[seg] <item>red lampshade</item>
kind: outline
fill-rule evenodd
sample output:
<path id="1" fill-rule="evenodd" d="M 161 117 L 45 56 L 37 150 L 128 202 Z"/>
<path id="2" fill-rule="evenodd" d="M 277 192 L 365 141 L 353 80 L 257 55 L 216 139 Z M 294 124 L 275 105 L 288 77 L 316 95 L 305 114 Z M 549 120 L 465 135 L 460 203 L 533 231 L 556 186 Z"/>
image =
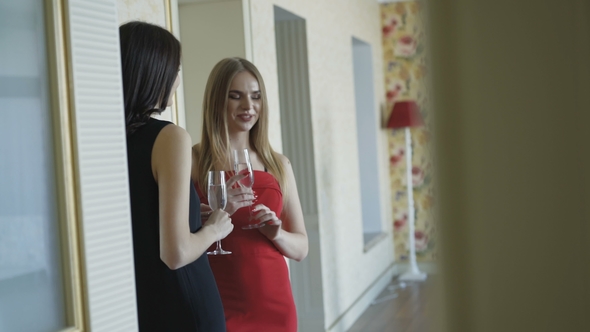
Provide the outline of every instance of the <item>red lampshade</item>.
<path id="1" fill-rule="evenodd" d="M 399 101 L 401 102 L 396 102 L 394 106 L 387 124 L 387 128 L 395 129 L 400 128 L 411 127 L 415 127 L 423 125 L 423 120 L 419 111 L 417 104 L 413 101 Z"/>

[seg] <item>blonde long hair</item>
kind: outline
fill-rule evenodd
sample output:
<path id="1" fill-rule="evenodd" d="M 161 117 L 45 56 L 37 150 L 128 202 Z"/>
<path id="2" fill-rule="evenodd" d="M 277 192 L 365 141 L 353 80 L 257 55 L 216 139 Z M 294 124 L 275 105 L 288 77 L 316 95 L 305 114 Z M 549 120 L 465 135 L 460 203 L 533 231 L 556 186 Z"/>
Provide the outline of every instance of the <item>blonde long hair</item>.
<path id="1" fill-rule="evenodd" d="M 213 170 L 223 170 L 228 163 L 228 159 L 231 155 L 227 119 L 227 111 L 229 89 L 234 78 L 238 73 L 246 71 L 255 76 L 259 84 L 262 101 L 261 109 L 256 123 L 249 132 L 249 138 L 251 147 L 256 153 L 266 168 L 277 180 L 285 196 L 286 190 L 286 176 L 284 167 L 277 154 L 272 148 L 268 139 L 268 105 L 265 86 L 261 75 L 257 68 L 249 61 L 238 57 L 226 58 L 216 64 L 209 75 L 203 99 L 203 127 L 200 147 L 196 152 L 197 178 L 200 190 L 205 193 L 207 188 L 207 172 Z"/>

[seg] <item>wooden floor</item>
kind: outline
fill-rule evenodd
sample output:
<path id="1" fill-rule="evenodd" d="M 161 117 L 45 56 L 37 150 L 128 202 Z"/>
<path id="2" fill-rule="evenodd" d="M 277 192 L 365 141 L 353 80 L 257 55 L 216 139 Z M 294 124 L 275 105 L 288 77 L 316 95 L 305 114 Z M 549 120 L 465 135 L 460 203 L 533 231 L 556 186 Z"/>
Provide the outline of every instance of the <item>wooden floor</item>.
<path id="1" fill-rule="evenodd" d="M 430 319 L 430 312 L 425 308 L 430 307 L 428 301 L 432 298 L 431 294 L 434 283 L 430 275 L 426 282 L 409 282 L 401 283 L 395 278 L 385 290 L 380 294 L 369 308 L 358 319 L 348 332 L 427 332 Z"/>

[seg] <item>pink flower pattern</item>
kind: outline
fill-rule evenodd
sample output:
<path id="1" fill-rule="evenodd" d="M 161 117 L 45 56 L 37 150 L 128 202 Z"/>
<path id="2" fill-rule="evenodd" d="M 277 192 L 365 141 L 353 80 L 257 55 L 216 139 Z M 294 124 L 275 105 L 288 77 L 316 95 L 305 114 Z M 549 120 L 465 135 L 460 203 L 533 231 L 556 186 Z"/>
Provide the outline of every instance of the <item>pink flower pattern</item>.
<path id="1" fill-rule="evenodd" d="M 396 101 L 411 99 L 418 101 L 425 123 L 424 127 L 411 129 L 413 148 L 412 173 L 412 183 L 414 187 L 415 215 L 415 246 L 419 261 L 433 261 L 436 256 L 435 236 L 436 222 L 432 213 L 434 201 L 432 174 L 433 165 L 431 155 L 432 151 L 429 130 L 429 93 L 425 83 L 428 73 L 426 54 L 424 47 L 425 38 L 421 15 L 422 7 L 418 1 L 401 2 L 382 4 L 381 9 L 383 40 L 385 82 L 387 109 L 391 110 Z M 389 130 L 389 154 L 393 214 L 394 244 L 397 260 L 406 260 L 408 255 L 408 209 L 406 185 L 405 135 L 403 130 Z"/>

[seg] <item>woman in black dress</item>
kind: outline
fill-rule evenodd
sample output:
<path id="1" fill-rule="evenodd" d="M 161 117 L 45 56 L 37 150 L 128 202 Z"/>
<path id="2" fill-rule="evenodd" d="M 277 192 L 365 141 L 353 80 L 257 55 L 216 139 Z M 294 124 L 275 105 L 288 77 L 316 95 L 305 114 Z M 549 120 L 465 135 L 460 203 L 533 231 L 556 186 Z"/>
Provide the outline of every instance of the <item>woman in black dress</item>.
<path id="1" fill-rule="evenodd" d="M 180 64 L 181 49 L 178 40 L 165 29 L 144 22 L 130 22 L 119 27 L 127 136 L 127 144 L 138 317 L 140 331 L 203 331 L 210 332 L 225 331 L 224 313 L 220 298 L 205 250 L 216 241 L 224 238 L 232 231 L 233 226 L 227 213 L 221 210 L 214 211 L 205 224 L 201 225 L 198 197 L 190 180 L 191 164 L 191 138 L 185 130 L 169 122 L 151 118 L 152 113 L 161 113 L 172 102 L 172 97 L 179 83 L 178 73 Z"/>

